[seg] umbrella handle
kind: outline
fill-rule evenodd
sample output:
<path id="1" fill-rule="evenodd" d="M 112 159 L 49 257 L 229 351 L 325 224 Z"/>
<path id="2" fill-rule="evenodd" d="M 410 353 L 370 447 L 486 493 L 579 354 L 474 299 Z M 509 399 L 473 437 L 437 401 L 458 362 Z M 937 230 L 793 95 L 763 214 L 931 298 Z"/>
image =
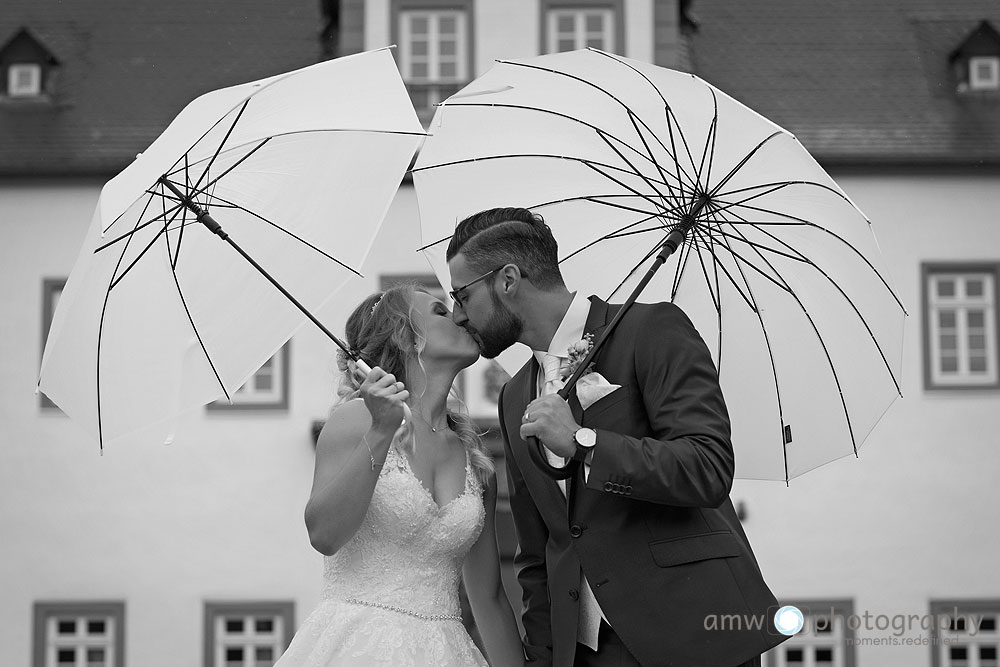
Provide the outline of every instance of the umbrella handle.
<path id="1" fill-rule="evenodd" d="M 545 473 L 552 478 L 558 480 L 566 480 L 574 475 L 579 464 L 576 460 L 570 459 L 566 465 L 562 467 L 558 467 L 551 464 L 548 460 L 543 445 L 539 439 L 533 436 L 528 436 L 528 451 L 531 458 L 536 465 Z"/>

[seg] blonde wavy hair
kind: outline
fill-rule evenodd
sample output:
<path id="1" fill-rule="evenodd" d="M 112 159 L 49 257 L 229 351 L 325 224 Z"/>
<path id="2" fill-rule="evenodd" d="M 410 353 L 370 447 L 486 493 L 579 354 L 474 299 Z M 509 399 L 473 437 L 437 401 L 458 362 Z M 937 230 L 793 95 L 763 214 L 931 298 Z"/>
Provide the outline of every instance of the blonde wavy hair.
<path id="1" fill-rule="evenodd" d="M 362 301 L 350 315 L 345 326 L 346 343 L 369 363 L 378 366 L 409 386 L 406 369 L 409 361 L 415 359 L 422 368 L 420 356 L 426 341 L 413 324 L 413 297 L 417 291 L 429 293 L 415 283 L 403 283 L 371 295 Z M 472 468 L 485 487 L 495 468 L 494 463 L 468 413 L 448 409 L 447 414 L 448 427 L 456 433 L 468 452 Z M 341 374 L 335 406 L 359 397 L 361 381 L 355 371 L 356 365 L 346 353 L 339 350 L 336 363 Z M 403 445 L 413 452 L 413 436 L 404 439 Z"/>

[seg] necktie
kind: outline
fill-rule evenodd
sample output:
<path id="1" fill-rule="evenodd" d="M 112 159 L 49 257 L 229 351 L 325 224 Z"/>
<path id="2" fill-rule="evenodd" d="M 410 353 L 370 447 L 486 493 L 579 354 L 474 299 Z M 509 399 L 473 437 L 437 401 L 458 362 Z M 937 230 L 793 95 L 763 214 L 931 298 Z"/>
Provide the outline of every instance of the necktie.
<path id="1" fill-rule="evenodd" d="M 602 614 L 593 592 L 585 576 L 581 576 L 581 591 L 579 611 L 578 636 L 578 641 L 596 651 L 598 647 L 598 635 Z M 551 354 L 545 354 L 542 366 L 544 383 L 542 389 L 542 395 L 554 394 L 564 387 L 565 383 L 560 373 L 564 358 Z M 565 464 L 565 459 L 558 456 L 546 448 L 546 454 L 551 464 L 561 467 Z M 566 483 L 563 479 L 557 482 L 564 495 L 566 495 Z"/>

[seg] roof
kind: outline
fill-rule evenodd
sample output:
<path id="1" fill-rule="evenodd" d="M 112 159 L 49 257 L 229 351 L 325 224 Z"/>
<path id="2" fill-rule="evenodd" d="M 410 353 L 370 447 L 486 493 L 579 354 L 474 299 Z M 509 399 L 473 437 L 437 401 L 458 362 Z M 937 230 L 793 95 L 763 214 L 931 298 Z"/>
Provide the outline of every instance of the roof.
<path id="1" fill-rule="evenodd" d="M 995 0 L 842 0 L 821 3 L 796 0 L 757 0 L 749 3 L 726 0 L 695 0 L 691 10 L 700 27 L 689 37 L 693 72 L 793 133 L 824 164 L 1000 164 L 1000 92 L 958 93 L 949 57 L 984 20 L 1000 28 L 1000 3 Z"/>
<path id="2" fill-rule="evenodd" d="M 218 88 L 242 83 L 316 63 L 320 56 L 320 32 L 324 23 L 316 0 L 218 0 L 210 3 L 202 0 L 93 0 L 89 2 L 66 2 L 59 0 L 5 0 L 0 17 L 0 47 L 25 27 L 57 60 L 52 100 L 7 100 L 0 104 L 0 175 L 113 174 L 131 162 L 137 153 L 145 149 L 185 105 L 200 94 Z"/>

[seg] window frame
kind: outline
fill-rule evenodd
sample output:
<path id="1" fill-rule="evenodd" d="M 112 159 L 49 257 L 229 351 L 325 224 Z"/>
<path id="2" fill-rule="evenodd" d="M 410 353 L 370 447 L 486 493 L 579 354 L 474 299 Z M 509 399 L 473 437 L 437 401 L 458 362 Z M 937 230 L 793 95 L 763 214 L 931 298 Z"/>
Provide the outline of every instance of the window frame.
<path id="1" fill-rule="evenodd" d="M 806 619 L 804 629 L 813 627 L 809 620 L 812 617 L 822 616 L 831 611 L 844 620 L 842 624 L 843 635 L 839 639 L 833 634 L 830 639 L 843 650 L 843 667 L 856 667 L 856 640 L 855 631 L 851 629 L 846 620 L 854 614 L 854 599 L 800 599 L 802 600 L 783 601 L 782 606 L 793 605 L 801 611 Z M 779 661 L 777 652 L 796 647 L 814 647 L 822 643 L 818 640 L 811 642 L 811 638 L 799 633 L 764 654 L 762 661 L 763 667 L 775 667 L 786 664 L 783 659 Z M 836 631 L 836 621 L 830 620 L 835 627 L 831 630 Z"/>
<path id="2" fill-rule="evenodd" d="M 970 91 L 993 91 L 1000 90 L 1000 56 L 971 56 L 968 62 L 968 79 Z M 990 66 L 991 76 L 989 79 L 981 79 L 978 75 L 977 65 L 986 64 Z"/>
<path id="3" fill-rule="evenodd" d="M 206 407 L 207 411 L 220 413 L 231 412 L 260 411 L 279 411 L 288 410 L 290 403 L 290 387 L 291 341 L 287 341 L 268 361 L 275 358 L 280 364 L 275 376 L 281 387 L 280 396 L 273 398 L 256 398 L 250 397 L 243 400 L 237 392 L 232 393 L 233 402 L 231 403 L 224 397 L 210 403 Z M 250 382 L 260 370 L 259 368 L 246 382 Z"/>
<path id="4" fill-rule="evenodd" d="M 114 635 L 110 642 L 111 658 L 108 662 L 109 667 L 125 667 L 125 601 L 35 601 L 33 607 L 33 635 L 32 662 L 33 667 L 49 667 L 46 659 L 50 642 L 47 633 L 48 622 L 61 616 L 71 616 L 76 618 L 93 617 L 110 618 L 114 626 Z M 52 662 L 53 667 L 58 663 Z"/>
<path id="5" fill-rule="evenodd" d="M 610 30 L 612 43 L 609 48 L 601 49 L 609 52 L 623 55 L 625 44 L 625 29 L 624 0 L 541 0 L 539 4 L 540 11 L 539 18 L 539 53 L 544 54 L 556 53 L 555 49 L 550 49 L 549 39 L 550 35 L 550 21 L 554 12 L 567 11 L 610 10 L 615 25 Z"/>
<path id="6" fill-rule="evenodd" d="M 288 647 L 295 632 L 294 601 L 288 600 L 262 601 L 205 601 L 203 607 L 203 637 L 204 641 L 203 662 L 204 667 L 225 667 L 224 656 L 221 663 L 216 660 L 217 648 L 216 624 L 219 620 L 229 615 L 246 617 L 260 615 L 280 617 L 283 627 L 280 632 L 279 644 L 274 658 L 275 662 Z"/>
<path id="7" fill-rule="evenodd" d="M 30 62 L 23 62 L 21 63 L 12 63 L 8 65 L 6 74 L 7 80 L 7 97 L 15 99 L 25 99 L 38 97 L 42 95 L 43 68 L 41 64 Z M 30 72 L 29 78 L 32 85 L 26 88 L 14 85 L 19 80 L 18 75 L 19 72 Z"/>
<path id="8" fill-rule="evenodd" d="M 924 376 L 924 389 L 930 391 L 945 391 L 994 390 L 1000 388 L 1000 297 L 997 292 L 1000 287 L 1000 262 L 971 261 L 973 262 L 924 262 L 921 266 L 921 284 L 923 311 L 922 321 Z M 976 273 L 987 274 L 992 277 L 992 301 L 988 306 L 994 311 L 989 321 L 992 326 L 992 338 L 986 340 L 988 357 L 993 363 L 993 375 L 990 382 L 970 382 L 968 378 L 961 378 L 955 382 L 941 381 L 935 370 L 939 357 L 935 355 L 936 344 L 933 338 L 936 328 L 933 322 L 933 316 L 937 313 L 931 288 L 931 281 L 933 277 L 944 274 L 954 274 L 959 275 Z"/>
<path id="9" fill-rule="evenodd" d="M 931 599 L 929 605 L 929 612 L 931 617 L 936 619 L 942 616 L 949 616 L 957 609 L 959 614 L 992 614 L 995 618 L 995 628 L 988 638 L 995 647 L 1000 643 L 1000 598 L 984 598 L 982 599 Z M 931 652 L 931 667 L 946 667 L 950 666 L 950 660 L 944 660 L 945 653 L 955 646 L 979 646 L 981 632 L 977 628 L 977 633 L 969 643 L 949 641 L 946 645 L 943 641 L 945 633 L 948 639 L 954 640 L 956 636 L 950 631 L 943 633 L 937 622 L 932 623 L 930 648 Z M 977 660 L 971 664 L 978 664 Z"/>
<path id="10" fill-rule="evenodd" d="M 390 9 L 390 29 L 392 43 L 397 44 L 398 48 L 393 50 L 401 76 L 412 98 L 415 91 L 425 89 L 438 89 L 452 87 L 457 91 L 470 82 L 475 76 L 475 14 L 473 0 L 391 0 Z M 425 12 L 430 13 L 456 11 L 464 17 L 464 40 L 466 52 L 463 59 L 460 55 L 455 59 L 465 71 L 456 73 L 456 79 L 452 81 L 432 79 L 413 81 L 408 77 L 409 63 L 408 43 L 404 43 L 403 17 L 406 13 Z M 416 108 L 419 119 L 426 122 L 434 113 L 433 103 L 429 108 Z M 439 102 L 447 98 L 451 93 L 446 95 L 438 91 Z M 462 46 L 459 41 L 456 48 Z"/>

